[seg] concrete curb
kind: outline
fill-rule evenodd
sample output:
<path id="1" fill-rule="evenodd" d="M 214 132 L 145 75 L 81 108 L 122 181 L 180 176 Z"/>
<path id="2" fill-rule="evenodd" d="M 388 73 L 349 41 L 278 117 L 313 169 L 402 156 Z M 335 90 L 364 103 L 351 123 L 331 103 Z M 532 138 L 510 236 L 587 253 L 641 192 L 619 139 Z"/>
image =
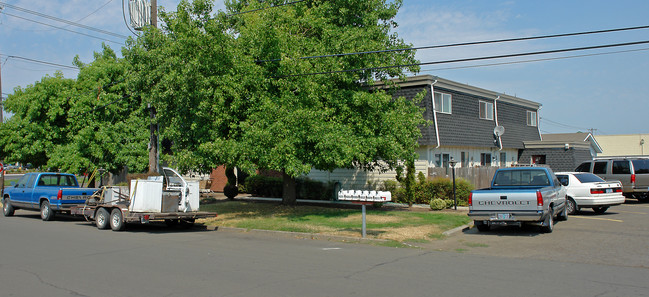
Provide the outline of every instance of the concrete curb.
<path id="1" fill-rule="evenodd" d="M 443 231 L 442 235 L 447 236 L 449 236 L 459 231 L 463 231 L 463 230 L 472 228 L 473 224 L 471 222 L 470 224 L 466 224 L 444 232 Z"/>

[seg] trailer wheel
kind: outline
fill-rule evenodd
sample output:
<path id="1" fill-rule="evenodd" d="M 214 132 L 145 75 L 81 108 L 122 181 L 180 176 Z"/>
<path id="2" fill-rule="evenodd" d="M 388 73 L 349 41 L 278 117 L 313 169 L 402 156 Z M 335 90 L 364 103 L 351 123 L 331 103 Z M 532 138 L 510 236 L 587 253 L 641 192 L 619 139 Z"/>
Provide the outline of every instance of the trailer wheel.
<path id="1" fill-rule="evenodd" d="M 177 219 L 165 219 L 165 223 L 169 228 L 174 227 L 178 225 L 179 224 L 179 220 Z"/>
<path id="2" fill-rule="evenodd" d="M 49 201 L 45 200 L 41 203 L 40 208 L 41 212 L 40 212 L 42 220 L 45 221 L 50 221 L 52 220 L 54 216 L 54 212 L 51 208 Z"/>
<path id="3" fill-rule="evenodd" d="M 110 217 L 110 225 L 112 230 L 115 231 L 121 231 L 125 229 L 125 223 L 123 220 L 123 216 L 121 210 L 117 208 L 116 208 L 112 210 Z"/>
<path id="4" fill-rule="evenodd" d="M 195 219 L 191 218 L 187 219 L 182 219 L 180 220 L 181 228 L 188 229 L 192 227 L 193 227 L 194 223 L 195 223 Z"/>
<path id="5" fill-rule="evenodd" d="M 110 215 L 107 209 L 102 207 L 97 210 L 97 212 L 95 216 L 95 221 L 97 228 L 101 230 L 109 228 L 109 220 Z"/>
<path id="6" fill-rule="evenodd" d="M 13 216 L 15 211 L 9 199 L 10 198 L 3 198 L 3 215 L 6 217 Z"/>

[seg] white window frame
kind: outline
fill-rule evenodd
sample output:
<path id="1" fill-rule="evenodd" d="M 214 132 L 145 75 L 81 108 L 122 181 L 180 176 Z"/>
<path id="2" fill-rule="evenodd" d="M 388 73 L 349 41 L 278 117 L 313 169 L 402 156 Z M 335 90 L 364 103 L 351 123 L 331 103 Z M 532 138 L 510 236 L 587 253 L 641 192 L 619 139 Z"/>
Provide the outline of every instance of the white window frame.
<path id="1" fill-rule="evenodd" d="M 437 112 L 441 113 L 452 114 L 452 95 L 450 94 L 438 92 L 434 92 L 435 110 Z"/>
<path id="2" fill-rule="evenodd" d="M 482 119 L 494 121 L 494 104 L 490 102 L 480 100 L 479 103 L 479 118 Z M 483 118 L 483 108 L 484 110 L 485 115 Z"/>
<path id="3" fill-rule="evenodd" d="M 528 109 L 527 114 L 527 125 L 530 126 L 536 127 L 538 126 L 537 117 L 537 112 L 535 111 L 529 111 Z"/>

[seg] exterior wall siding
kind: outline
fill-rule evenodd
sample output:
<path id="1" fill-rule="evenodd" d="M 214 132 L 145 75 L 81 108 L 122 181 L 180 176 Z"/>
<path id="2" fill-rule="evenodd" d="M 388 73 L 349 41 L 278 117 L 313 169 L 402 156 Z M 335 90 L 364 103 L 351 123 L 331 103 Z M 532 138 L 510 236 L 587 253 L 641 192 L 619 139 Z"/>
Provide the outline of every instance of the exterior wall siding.
<path id="1" fill-rule="evenodd" d="M 576 148 L 568 150 L 567 151 L 561 148 L 546 148 L 544 149 L 526 149 L 521 156 L 519 160 L 519 164 L 531 164 L 532 156 L 539 155 L 545 156 L 547 165 L 555 172 L 564 171 L 573 171 L 580 164 L 585 161 L 592 159 L 591 154 L 589 149 L 581 148 Z"/>

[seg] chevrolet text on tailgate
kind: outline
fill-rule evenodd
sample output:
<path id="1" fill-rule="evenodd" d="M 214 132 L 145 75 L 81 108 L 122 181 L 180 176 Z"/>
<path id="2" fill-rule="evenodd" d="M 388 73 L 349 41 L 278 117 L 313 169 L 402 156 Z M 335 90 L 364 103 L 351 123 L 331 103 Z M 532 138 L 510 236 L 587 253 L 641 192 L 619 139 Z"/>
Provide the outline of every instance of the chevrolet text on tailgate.
<path id="1" fill-rule="evenodd" d="M 471 191 L 469 198 L 469 215 L 473 220 L 479 231 L 488 231 L 491 225 L 516 225 L 520 226 L 524 223 L 540 225 L 542 231 L 548 233 L 553 231 L 554 220 L 555 216 L 560 220 L 567 220 L 566 201 L 566 190 L 561 184 L 549 168 L 537 167 L 514 167 L 498 169 L 495 174 L 490 188 Z"/>
<path id="2" fill-rule="evenodd" d="M 73 206 L 83 205 L 88 197 L 98 190 L 94 188 L 80 188 L 75 175 L 64 173 L 27 173 L 16 183 L 12 182 L 12 186 L 5 188 L 2 199 L 3 207 L 3 214 L 6 216 L 13 216 L 15 209 L 25 209 L 40 210 L 41 218 L 46 221 L 52 220 L 56 213 L 69 213 Z"/>

